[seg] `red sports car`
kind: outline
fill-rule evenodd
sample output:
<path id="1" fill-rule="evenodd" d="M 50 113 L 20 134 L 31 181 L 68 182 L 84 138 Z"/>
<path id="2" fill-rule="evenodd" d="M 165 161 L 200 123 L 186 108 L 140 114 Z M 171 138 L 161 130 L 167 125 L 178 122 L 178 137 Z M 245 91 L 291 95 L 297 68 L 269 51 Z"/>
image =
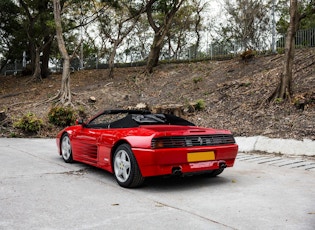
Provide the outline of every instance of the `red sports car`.
<path id="1" fill-rule="evenodd" d="M 77 121 L 77 125 L 68 127 L 62 130 L 57 136 L 57 144 L 59 151 L 65 162 L 69 163 L 75 161 L 82 162 L 108 171 L 114 174 L 118 184 L 123 187 L 136 187 L 141 185 L 146 177 L 165 175 L 182 175 L 200 173 L 207 173 L 211 176 L 215 176 L 223 172 L 226 167 L 232 167 L 238 151 L 238 147 L 233 136 L 230 131 L 197 127 L 192 123 L 182 118 L 173 115 L 165 114 L 152 114 L 148 111 L 126 110 L 105 110 L 94 117 L 85 123 L 81 120 Z"/>

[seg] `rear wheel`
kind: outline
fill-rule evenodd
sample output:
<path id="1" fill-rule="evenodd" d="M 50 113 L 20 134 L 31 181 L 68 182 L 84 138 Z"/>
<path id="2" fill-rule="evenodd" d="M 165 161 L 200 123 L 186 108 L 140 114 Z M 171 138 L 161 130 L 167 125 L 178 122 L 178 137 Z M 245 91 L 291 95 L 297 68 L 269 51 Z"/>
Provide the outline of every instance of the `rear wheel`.
<path id="1" fill-rule="evenodd" d="M 72 153 L 72 149 L 70 139 L 67 133 L 63 134 L 63 135 L 61 139 L 61 152 L 62 158 L 63 158 L 65 162 L 69 163 L 73 162 Z"/>
<path id="2" fill-rule="evenodd" d="M 225 170 L 222 168 L 220 169 L 219 167 L 219 169 L 208 171 L 203 174 L 202 175 L 202 176 L 207 178 L 211 177 L 215 177 L 220 174 Z"/>
<path id="3" fill-rule="evenodd" d="M 113 163 L 113 167 L 116 180 L 119 185 L 126 188 L 137 187 L 141 185 L 143 183 L 144 179 L 142 176 L 140 171 L 136 160 L 129 145 L 127 144 L 123 144 L 119 146 L 118 147 L 114 154 Z"/>
<path id="4" fill-rule="evenodd" d="M 208 174 L 210 177 L 214 177 L 220 174 L 224 171 L 224 168 L 220 168 L 222 169 L 218 169 L 214 170 Z"/>

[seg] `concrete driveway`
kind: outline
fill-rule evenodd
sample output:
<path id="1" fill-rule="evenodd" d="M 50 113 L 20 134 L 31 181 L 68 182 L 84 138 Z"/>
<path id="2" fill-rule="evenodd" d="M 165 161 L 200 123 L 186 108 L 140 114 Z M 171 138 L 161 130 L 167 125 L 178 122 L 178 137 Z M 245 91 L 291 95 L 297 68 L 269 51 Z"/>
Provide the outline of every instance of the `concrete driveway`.
<path id="1" fill-rule="evenodd" d="M 178 229 L 314 229 L 315 223 L 315 172 L 312 166 L 314 162 L 305 160 L 308 167 L 294 167 L 263 163 L 254 156 L 241 153 L 234 168 L 229 168 L 222 174 L 215 178 L 209 178 L 198 176 L 183 178 L 154 178 L 148 179 L 143 187 L 135 189 L 125 189 L 118 186 L 112 175 L 104 171 L 78 163 L 66 164 L 58 154 L 54 139 L 0 139 L 0 229 Z"/>

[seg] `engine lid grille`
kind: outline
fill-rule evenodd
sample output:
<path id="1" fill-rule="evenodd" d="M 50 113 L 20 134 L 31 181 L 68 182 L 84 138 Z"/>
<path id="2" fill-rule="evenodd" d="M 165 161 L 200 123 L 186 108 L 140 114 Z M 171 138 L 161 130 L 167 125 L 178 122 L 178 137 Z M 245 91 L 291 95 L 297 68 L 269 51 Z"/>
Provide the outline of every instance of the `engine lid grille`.
<path id="1" fill-rule="evenodd" d="M 151 144 L 151 148 L 155 149 L 160 148 L 176 148 L 185 147 L 206 146 L 213 146 L 217 145 L 234 144 L 235 142 L 233 135 L 229 134 L 215 134 L 213 135 L 203 135 L 181 136 L 175 136 L 165 137 L 153 138 Z"/>

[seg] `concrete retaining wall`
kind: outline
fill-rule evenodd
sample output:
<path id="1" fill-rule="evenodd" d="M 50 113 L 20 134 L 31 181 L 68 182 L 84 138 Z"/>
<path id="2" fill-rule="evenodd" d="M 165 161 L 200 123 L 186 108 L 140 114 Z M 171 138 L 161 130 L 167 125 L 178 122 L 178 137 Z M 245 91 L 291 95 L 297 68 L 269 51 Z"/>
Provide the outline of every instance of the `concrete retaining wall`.
<path id="1" fill-rule="evenodd" d="M 284 139 L 270 138 L 262 136 L 256 136 L 252 137 L 235 137 L 236 141 L 239 146 L 239 152 L 262 151 L 270 153 L 278 153 L 288 155 L 296 155 L 315 156 L 315 141 L 309 140 L 310 139 L 305 139 L 301 141 L 292 139 Z"/>

